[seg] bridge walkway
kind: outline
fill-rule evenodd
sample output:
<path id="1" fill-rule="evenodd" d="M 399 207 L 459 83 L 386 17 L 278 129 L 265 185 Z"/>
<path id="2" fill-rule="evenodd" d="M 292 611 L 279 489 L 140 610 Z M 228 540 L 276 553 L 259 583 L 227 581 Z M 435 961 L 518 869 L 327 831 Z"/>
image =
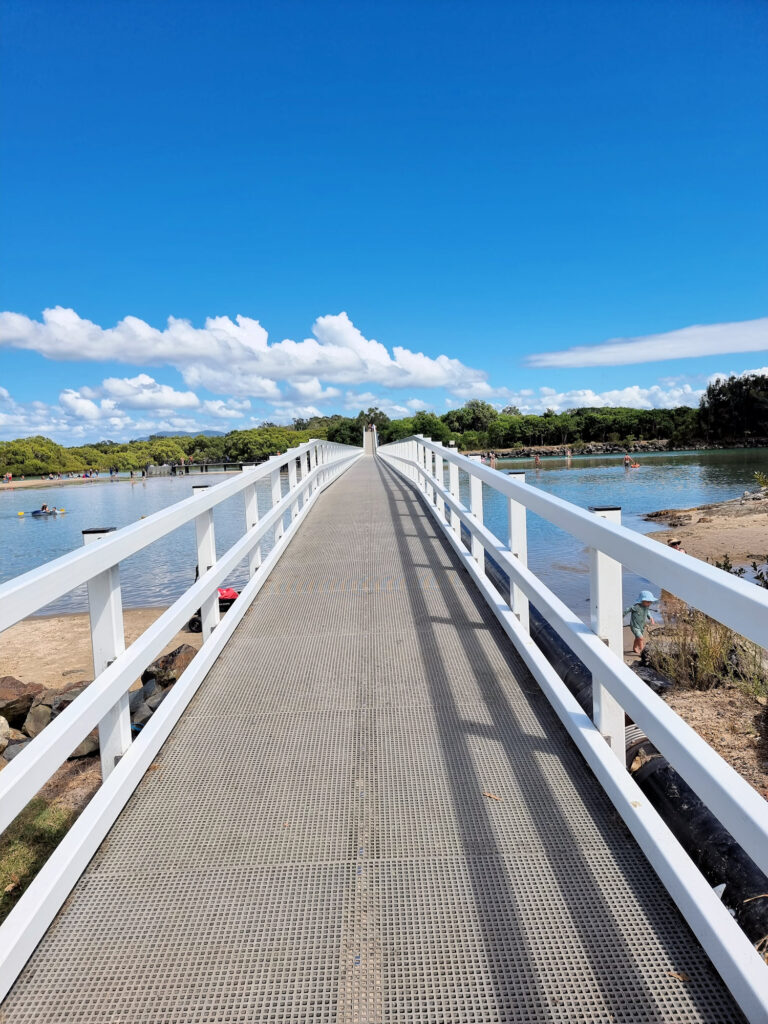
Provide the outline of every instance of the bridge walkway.
<path id="1" fill-rule="evenodd" d="M 321 497 L 18 980 L 0 1012 L 2 1022 L 410 1022 L 697 1022 L 733 1024 L 743 1018 L 695 940 L 413 491 L 371 458 L 362 459 Z"/>

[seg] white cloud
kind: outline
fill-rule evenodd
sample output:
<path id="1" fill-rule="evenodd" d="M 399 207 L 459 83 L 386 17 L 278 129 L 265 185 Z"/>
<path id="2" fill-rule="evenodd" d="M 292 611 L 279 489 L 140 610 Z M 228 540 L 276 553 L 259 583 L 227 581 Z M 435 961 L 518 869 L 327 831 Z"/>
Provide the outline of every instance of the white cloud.
<path id="1" fill-rule="evenodd" d="M 575 367 L 610 366 L 768 350 L 768 317 L 749 321 L 692 326 L 660 334 L 624 339 L 614 339 L 592 346 L 580 346 L 557 352 L 537 353 L 526 358 L 527 364 L 534 367 Z"/>
<path id="2" fill-rule="evenodd" d="M 454 387 L 470 381 L 484 382 L 486 375 L 442 354 L 434 358 L 395 345 L 391 354 L 381 342 L 365 338 L 345 313 L 318 317 L 313 327 L 313 337 L 298 342 L 287 339 L 269 345 L 267 331 L 255 320 L 243 316 L 207 318 L 203 328 L 195 328 L 188 321 L 170 317 L 166 329 L 159 330 L 129 315 L 112 328 L 104 328 L 78 316 L 74 310 L 58 307 L 44 311 L 40 322 L 13 312 L 0 313 L 0 345 L 35 351 L 51 359 L 103 361 L 111 360 L 140 366 L 165 365 L 177 367 L 189 387 L 205 387 L 217 393 L 244 397 L 281 398 L 277 382 L 284 381 L 296 388 L 322 381 L 333 384 L 358 384 L 369 381 L 388 387 Z"/>
<path id="3" fill-rule="evenodd" d="M 121 407 L 139 409 L 163 409 L 198 408 L 201 403 L 197 395 L 192 391 L 181 392 L 168 385 L 159 383 L 147 374 L 142 373 L 132 378 L 106 378 L 98 388 L 81 388 L 80 392 L 84 397 L 93 399 L 104 396 L 119 401 Z"/>
<path id="4" fill-rule="evenodd" d="M 242 401 L 231 399 L 227 402 L 219 399 L 214 400 L 207 400 L 203 402 L 203 407 L 207 413 L 221 419 L 239 419 L 243 417 L 244 411 L 250 408 L 250 401 L 246 400 Z"/>

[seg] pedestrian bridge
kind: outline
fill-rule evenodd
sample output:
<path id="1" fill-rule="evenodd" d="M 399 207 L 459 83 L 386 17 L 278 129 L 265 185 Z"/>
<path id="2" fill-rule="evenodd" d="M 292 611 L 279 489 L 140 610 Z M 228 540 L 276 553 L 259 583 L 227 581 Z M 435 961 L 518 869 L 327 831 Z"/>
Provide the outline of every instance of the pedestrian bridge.
<path id="1" fill-rule="evenodd" d="M 315 440 L 120 531 L 89 533 L 87 546 L 0 588 L 0 629 L 86 581 L 89 586 L 96 680 L 0 773 L 0 826 L 4 829 L 86 734 L 99 726 L 104 781 L 97 794 L 0 929 L 1 1022 L 24 1022 L 585 1022 L 731 1022 L 768 1020 L 768 968 L 624 768 L 624 712 L 644 729 L 764 871 L 768 866 L 768 817 L 764 801 L 623 664 L 616 586 L 622 563 L 766 644 L 766 592 L 624 530 L 613 511 L 586 512 L 419 437 L 375 449 L 374 434 L 366 431 L 364 451 Z M 118 562 L 188 522 L 195 522 L 200 579 L 133 646 L 124 648 Z M 526 508 L 569 530 L 592 550 L 592 625 L 583 625 L 525 566 Z M 127 689 L 197 608 L 202 608 L 204 646 L 137 739 L 131 742 Z M 527 632 L 530 600 L 593 670 L 595 725 L 574 700 Z M 213 508 L 239 492 L 245 497 L 244 538 L 225 554 L 215 551 Z M 509 537 L 497 538 L 483 525 L 483 487 L 500 489 L 509 503 Z M 251 581 L 220 622 L 215 588 L 245 561 Z M 510 591 L 501 595 L 485 575 L 486 552 L 510 575 Z M 269 507 L 259 507 L 260 482 L 269 484 Z"/>

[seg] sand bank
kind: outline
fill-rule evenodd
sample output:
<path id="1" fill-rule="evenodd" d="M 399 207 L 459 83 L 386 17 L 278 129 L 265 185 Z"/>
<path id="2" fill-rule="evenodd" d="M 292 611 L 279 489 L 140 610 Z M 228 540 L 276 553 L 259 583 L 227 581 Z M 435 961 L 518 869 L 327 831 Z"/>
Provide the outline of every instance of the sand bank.
<path id="1" fill-rule="evenodd" d="M 12 675 L 26 683 L 37 683 L 53 690 L 76 681 L 93 679 L 93 672 L 89 620 L 87 613 L 44 617 L 30 617 L 11 627 L 0 635 L 0 675 Z M 141 608 L 124 610 L 124 624 L 127 646 L 136 639 L 164 612 L 164 608 Z M 185 643 L 199 649 L 202 642 L 202 634 L 181 630 L 164 649 L 162 653 L 166 653 Z"/>
<path id="2" fill-rule="evenodd" d="M 768 491 L 761 491 L 739 499 L 680 510 L 661 510 L 646 517 L 649 521 L 666 525 L 666 530 L 647 534 L 653 539 L 665 544 L 673 534 L 681 539 L 684 550 L 695 557 L 713 562 L 727 554 L 735 565 L 750 563 L 754 559 L 762 561 L 768 553 Z"/>

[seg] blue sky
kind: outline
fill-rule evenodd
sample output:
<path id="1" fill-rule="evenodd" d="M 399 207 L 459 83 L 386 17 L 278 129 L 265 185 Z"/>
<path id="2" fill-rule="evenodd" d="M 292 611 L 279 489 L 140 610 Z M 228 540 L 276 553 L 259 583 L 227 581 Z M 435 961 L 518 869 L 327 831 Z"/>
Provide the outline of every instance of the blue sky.
<path id="1" fill-rule="evenodd" d="M 43 432 L 63 442 L 139 436 L 155 429 L 235 429 L 317 411 L 352 413 L 373 403 L 398 416 L 416 408 L 445 409 L 475 396 L 536 411 L 584 404 L 693 405 L 711 375 L 763 368 L 768 362 L 768 74 L 768 7 L 763 0 L 570 0 L 313 2 L 5 0 L 0 18 L 2 67 L 0 350 L 0 438 Z"/>

